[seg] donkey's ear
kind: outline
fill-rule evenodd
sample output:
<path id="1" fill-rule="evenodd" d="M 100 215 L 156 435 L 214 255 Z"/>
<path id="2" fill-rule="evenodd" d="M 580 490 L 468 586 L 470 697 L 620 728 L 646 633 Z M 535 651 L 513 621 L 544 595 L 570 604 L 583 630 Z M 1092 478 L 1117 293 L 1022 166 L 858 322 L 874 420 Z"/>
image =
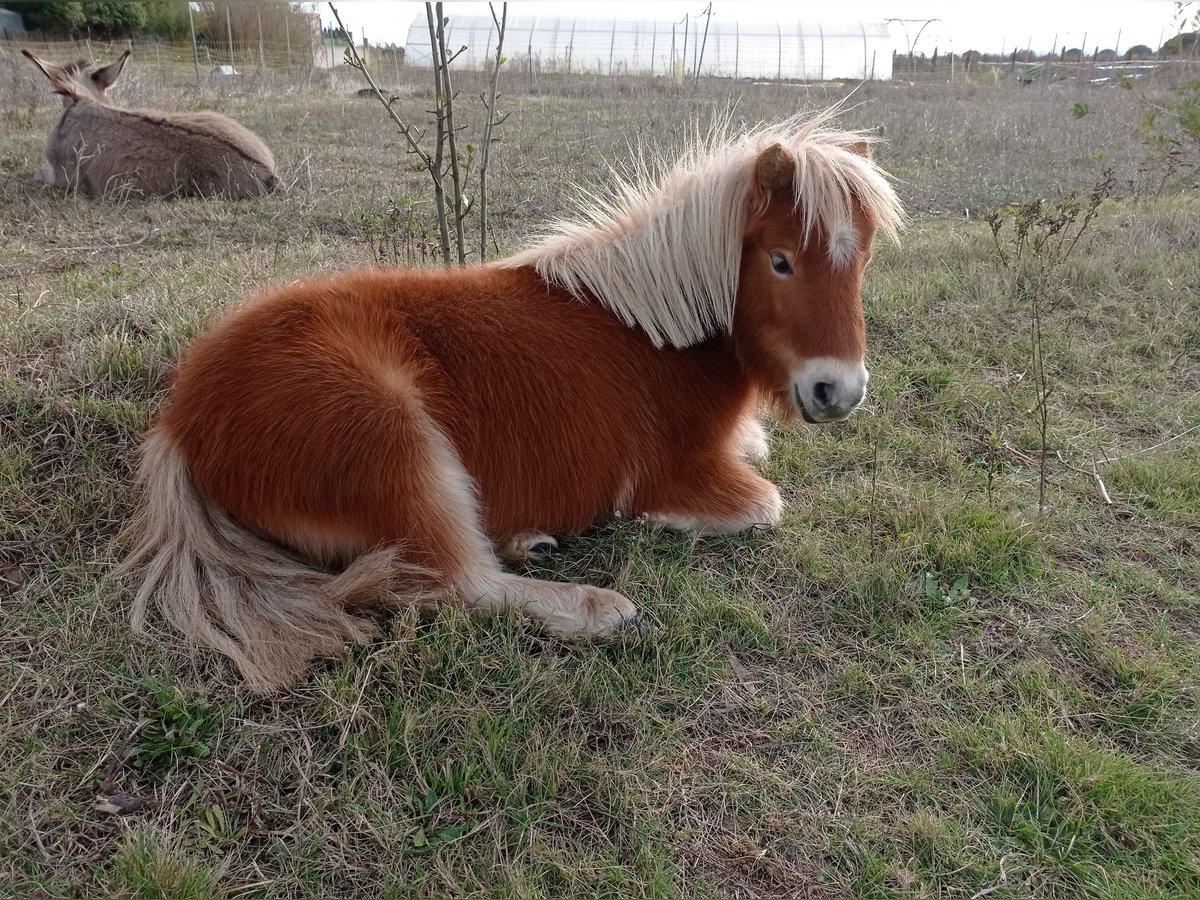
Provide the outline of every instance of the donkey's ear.
<path id="1" fill-rule="evenodd" d="M 22 49 L 22 54 L 33 62 L 43 73 L 49 80 L 54 81 L 54 73 L 59 67 L 40 58 L 27 49 Z"/>
<path id="2" fill-rule="evenodd" d="M 120 74 L 126 61 L 131 56 L 131 51 L 126 49 L 116 61 L 94 72 L 90 76 L 92 80 L 101 91 L 106 91 L 116 80 Z"/>
<path id="3" fill-rule="evenodd" d="M 79 86 L 74 82 L 75 68 L 71 65 L 61 65 L 49 62 L 38 57 L 26 49 L 22 49 L 22 53 L 36 65 L 50 81 L 54 92 L 63 96 L 78 99 L 80 93 Z"/>
<path id="4" fill-rule="evenodd" d="M 767 197 L 776 192 L 792 185 L 795 174 L 795 159 L 780 143 L 774 143 L 760 153 L 755 166 L 755 183 L 760 192 Z"/>

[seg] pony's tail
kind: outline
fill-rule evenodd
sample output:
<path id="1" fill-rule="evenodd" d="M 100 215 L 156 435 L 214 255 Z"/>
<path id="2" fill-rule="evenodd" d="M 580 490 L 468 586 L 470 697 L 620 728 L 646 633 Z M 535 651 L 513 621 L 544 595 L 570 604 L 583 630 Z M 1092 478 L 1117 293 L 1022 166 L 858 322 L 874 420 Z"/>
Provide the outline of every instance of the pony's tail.
<path id="1" fill-rule="evenodd" d="M 398 571 L 393 549 L 380 549 L 361 556 L 338 575 L 315 568 L 237 524 L 208 501 L 194 485 L 181 454 L 163 431 L 152 431 L 143 448 L 139 474 L 143 507 L 123 536 L 131 551 L 119 571 L 143 570 L 143 579 L 133 603 L 132 619 L 135 630 L 142 630 L 150 601 L 154 600 L 166 619 L 189 639 L 222 652 L 235 662 L 252 690 L 266 694 L 288 687 L 304 674 L 313 657 L 340 656 L 347 643 L 364 641 L 377 630 L 371 621 L 351 614 L 403 602 L 392 590 Z"/>

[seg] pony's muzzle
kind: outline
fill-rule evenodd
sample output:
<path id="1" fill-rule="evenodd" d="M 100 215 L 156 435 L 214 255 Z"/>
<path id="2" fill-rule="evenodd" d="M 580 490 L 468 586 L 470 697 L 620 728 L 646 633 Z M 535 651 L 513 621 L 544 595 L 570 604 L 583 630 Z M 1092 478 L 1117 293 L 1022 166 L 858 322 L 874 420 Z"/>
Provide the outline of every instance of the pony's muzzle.
<path id="1" fill-rule="evenodd" d="M 803 420 L 812 423 L 822 423 L 843 420 L 864 401 L 869 374 L 861 361 L 852 362 L 831 357 L 821 357 L 806 361 L 804 365 L 792 375 L 792 400 Z"/>

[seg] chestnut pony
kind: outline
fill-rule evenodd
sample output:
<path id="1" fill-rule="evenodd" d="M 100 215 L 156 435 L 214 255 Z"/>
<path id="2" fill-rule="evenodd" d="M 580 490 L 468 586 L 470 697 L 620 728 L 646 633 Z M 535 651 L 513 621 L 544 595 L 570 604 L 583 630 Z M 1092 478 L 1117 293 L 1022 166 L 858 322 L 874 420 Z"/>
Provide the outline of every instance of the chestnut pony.
<path id="1" fill-rule="evenodd" d="M 635 606 L 617 591 L 508 574 L 498 560 L 533 558 L 555 544 L 549 534 L 573 533 L 618 512 L 674 528 L 718 535 L 779 522 L 782 498 L 749 464 L 766 456 L 766 435 L 756 416 L 765 401 L 814 423 L 841 420 L 862 402 L 867 382 L 861 284 L 876 230 L 894 233 L 904 216 L 897 197 L 869 156 L 867 135 L 832 130 L 828 114 L 698 141 L 685 159 L 652 178 L 647 164 L 604 199 L 588 198 L 576 221 L 555 223 L 540 243 L 498 263 L 433 271 L 373 270 L 316 278 L 267 292 L 225 316 L 186 351 L 174 377 L 169 402 L 146 440 L 140 470 L 144 508 L 129 528 L 135 546 L 126 565 L 144 572 L 133 611 L 139 627 L 151 599 L 186 636 L 230 656 L 253 689 L 270 693 L 297 680 L 316 656 L 333 655 L 373 633 L 371 614 L 401 603 L 454 602 L 481 612 L 514 607 L 560 636 L 604 636 L 635 617 Z"/>

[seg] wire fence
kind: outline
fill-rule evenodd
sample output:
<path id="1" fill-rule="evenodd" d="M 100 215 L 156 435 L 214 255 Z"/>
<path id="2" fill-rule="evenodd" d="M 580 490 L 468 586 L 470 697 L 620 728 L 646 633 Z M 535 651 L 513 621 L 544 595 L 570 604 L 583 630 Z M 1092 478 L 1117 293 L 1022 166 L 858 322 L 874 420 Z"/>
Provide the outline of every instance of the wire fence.
<path id="1" fill-rule="evenodd" d="M 210 74 L 219 69 L 227 75 L 229 67 L 240 73 L 254 73 L 333 68 L 341 65 L 343 57 L 342 44 L 332 41 L 289 40 L 285 42 L 212 40 L 174 41 L 139 38 L 116 41 L 103 41 L 87 39 L 47 40 L 30 35 L 9 33 L 0 38 L 0 49 L 18 54 L 22 48 L 55 61 L 79 58 L 95 61 L 115 57 L 128 48 L 142 66 L 153 65 L 164 70 L 191 68 L 196 75 Z M 403 61 L 403 51 L 397 48 L 392 51 L 398 65 Z M 387 55 L 383 49 L 374 51 Z"/>
<path id="2" fill-rule="evenodd" d="M 11 65 L 24 67 L 19 51 L 26 49 L 55 62 L 81 58 L 97 62 L 113 59 L 129 48 L 141 74 L 202 81 L 236 74 L 302 77 L 310 81 L 317 77 L 358 82 L 358 76 L 343 65 L 344 45 L 329 38 L 285 41 L 172 41 L 143 38 L 117 41 L 75 40 L 47 40 L 28 33 L 0 33 L 0 60 L 12 60 Z M 1096 84 L 1150 76 L 1195 77 L 1199 63 L 1190 56 L 1128 60 L 1113 59 L 1099 53 L 1083 59 L 1070 54 L 1033 58 L 1015 54 L 1005 58 L 967 54 L 910 55 L 902 53 L 887 56 L 887 70 L 896 81 L 1017 81 L 1025 84 L 1068 81 Z M 546 57 L 534 51 L 527 38 L 524 46 L 509 44 L 509 67 L 518 78 L 508 83 L 515 88 L 523 74 L 529 86 L 536 86 L 541 77 L 580 75 L 679 78 L 679 66 L 661 65 L 639 73 L 606 48 L 601 65 L 584 67 L 578 55 L 562 59 Z M 369 45 L 359 48 L 373 74 L 397 86 L 421 80 L 429 61 L 402 47 Z M 703 77 L 741 77 L 776 78 L 776 71 L 750 74 L 738 63 L 727 76 L 705 67 L 700 72 Z M 461 70 L 471 70 L 474 57 L 466 53 L 453 64 Z M 781 70 L 782 66 L 774 56 L 770 68 Z M 480 55 L 480 67 L 487 61 Z"/>

